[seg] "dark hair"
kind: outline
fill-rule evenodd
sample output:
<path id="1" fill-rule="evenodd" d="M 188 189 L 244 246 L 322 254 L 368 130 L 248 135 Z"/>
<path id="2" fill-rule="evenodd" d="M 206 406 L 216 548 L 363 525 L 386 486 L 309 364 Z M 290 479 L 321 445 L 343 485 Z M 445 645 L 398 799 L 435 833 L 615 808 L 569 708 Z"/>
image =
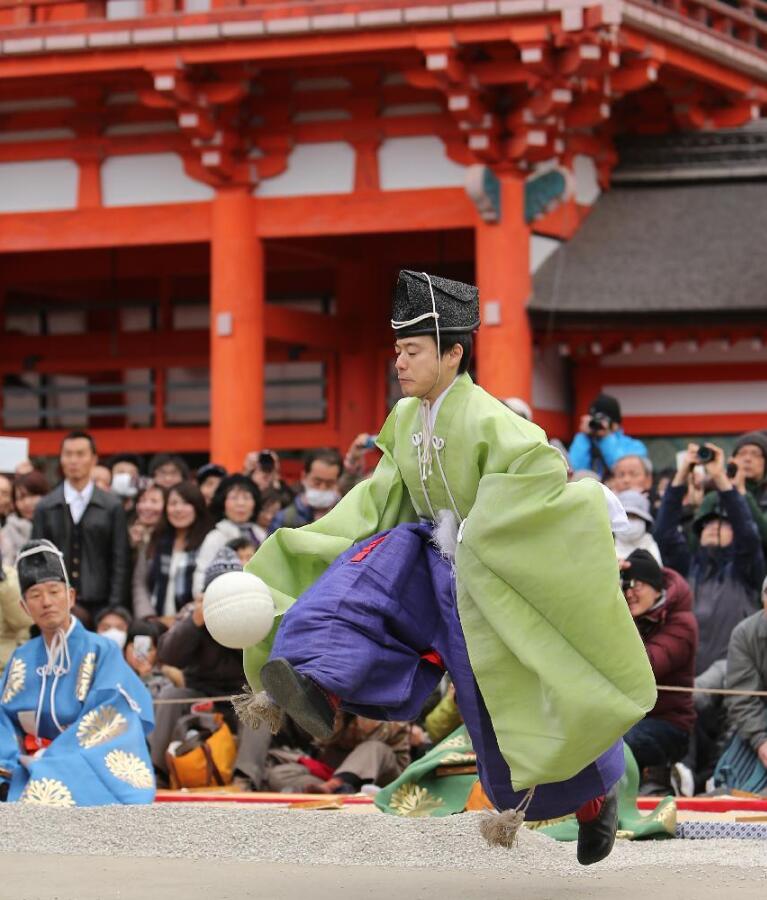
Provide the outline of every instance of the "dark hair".
<path id="1" fill-rule="evenodd" d="M 222 479 L 227 476 L 227 470 L 222 466 L 212 463 L 207 463 L 197 469 L 195 474 L 195 478 L 198 484 L 201 485 L 210 477 L 217 477 Z"/>
<path id="2" fill-rule="evenodd" d="M 254 510 L 252 516 L 254 522 L 261 506 L 261 497 L 259 489 L 249 477 L 239 473 L 234 473 L 222 479 L 215 491 L 209 507 L 211 516 L 216 523 L 225 517 L 225 502 L 228 495 L 234 489 L 244 490 L 252 496 L 254 501 Z"/>
<path id="3" fill-rule="evenodd" d="M 273 488 L 269 488 L 261 493 L 259 511 L 269 504 L 276 502 L 282 506 L 284 503 L 284 493 Z"/>
<path id="4" fill-rule="evenodd" d="M 61 448 L 62 450 L 65 443 L 70 440 L 83 439 L 87 440 L 94 455 L 98 455 L 96 445 L 94 439 L 88 432 L 81 430 L 72 430 L 62 439 Z"/>
<path id="5" fill-rule="evenodd" d="M 225 546 L 234 551 L 235 552 L 250 547 L 258 547 L 257 542 L 246 537 L 243 536 L 235 538 L 227 542 Z"/>
<path id="6" fill-rule="evenodd" d="M 137 455 L 129 453 L 121 453 L 111 456 L 106 464 L 111 471 L 117 463 L 125 462 L 135 465 L 140 475 L 142 473 L 142 462 Z"/>
<path id="7" fill-rule="evenodd" d="M 13 491 L 14 503 L 17 498 L 17 493 L 20 488 L 23 488 L 27 494 L 34 496 L 43 496 L 50 492 L 50 488 L 48 482 L 44 475 L 36 469 L 23 475 L 17 476 L 13 481 Z"/>
<path id="8" fill-rule="evenodd" d="M 326 448 L 318 448 L 307 452 L 304 457 L 304 465 L 303 467 L 305 475 L 309 473 L 314 462 L 319 461 L 331 466 L 337 466 L 339 469 L 339 476 L 344 472 L 343 459 L 339 451 L 334 448 L 324 447 Z"/>
<path id="9" fill-rule="evenodd" d="M 165 453 L 160 453 L 154 455 L 151 459 L 148 467 L 149 475 L 153 477 L 158 468 L 170 463 L 175 466 L 181 473 L 183 480 L 188 480 L 190 476 L 190 471 L 188 466 L 184 459 L 179 456 Z"/>
<path id="10" fill-rule="evenodd" d="M 458 367 L 457 374 L 463 374 L 468 371 L 473 356 L 474 340 L 473 333 L 459 333 L 457 334 L 444 334 L 440 335 L 440 339 L 441 355 L 444 357 L 456 344 L 460 345 L 463 351 L 461 359 Z M 436 346 L 436 336 L 430 335 L 434 341 Z"/>
<path id="11" fill-rule="evenodd" d="M 108 615 L 113 614 L 123 619 L 128 627 L 130 627 L 133 621 L 133 616 L 124 606 L 114 606 L 101 609 L 95 616 L 94 621 L 94 627 L 97 628 L 102 620 Z"/>
<path id="12" fill-rule="evenodd" d="M 160 636 L 168 629 L 162 623 L 141 619 L 133 621 L 128 630 L 126 643 L 132 643 L 135 637 L 139 635 L 149 636 L 152 640 L 154 647 L 157 648 Z"/>
<path id="13" fill-rule="evenodd" d="M 155 528 L 148 548 L 147 557 L 153 557 L 160 543 L 167 544 L 169 540 L 172 545 L 175 530 L 168 520 L 167 515 L 167 507 L 171 494 L 175 492 L 187 503 L 193 506 L 195 513 L 195 518 L 186 535 L 185 550 L 197 550 L 202 543 L 212 524 L 204 498 L 199 488 L 195 483 L 188 481 L 183 481 L 167 489 L 165 497 L 165 505 L 162 518 L 157 528 Z"/>

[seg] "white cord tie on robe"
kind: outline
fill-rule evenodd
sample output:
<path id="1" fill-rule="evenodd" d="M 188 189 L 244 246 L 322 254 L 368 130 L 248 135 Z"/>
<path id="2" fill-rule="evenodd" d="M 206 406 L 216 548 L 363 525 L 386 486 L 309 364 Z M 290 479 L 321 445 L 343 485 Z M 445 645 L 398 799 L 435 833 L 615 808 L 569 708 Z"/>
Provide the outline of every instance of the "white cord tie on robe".
<path id="1" fill-rule="evenodd" d="M 71 663 L 66 632 L 60 627 L 52 638 L 50 646 L 46 645 L 47 661 L 45 665 L 37 668 L 36 672 L 42 679 L 35 719 L 35 736 L 40 737 L 39 732 L 46 687 L 48 678 L 53 676 L 50 701 L 50 714 L 55 725 L 61 734 L 66 729 L 59 722 L 56 714 L 55 701 L 56 690 L 59 678 L 70 671 Z"/>

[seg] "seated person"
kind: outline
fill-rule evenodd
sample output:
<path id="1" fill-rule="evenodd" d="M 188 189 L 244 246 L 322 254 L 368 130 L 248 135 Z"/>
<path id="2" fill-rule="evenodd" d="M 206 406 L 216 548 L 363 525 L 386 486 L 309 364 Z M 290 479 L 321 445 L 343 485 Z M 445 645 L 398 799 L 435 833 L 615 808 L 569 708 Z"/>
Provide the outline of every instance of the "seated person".
<path id="1" fill-rule="evenodd" d="M 364 783 L 383 787 L 396 779 L 410 763 L 410 724 L 397 722 L 379 722 L 345 713 L 339 713 L 335 731 L 327 740 L 317 742 L 319 751 L 314 759 L 306 756 L 298 756 L 294 759 L 272 767 L 268 773 L 268 784 L 272 790 L 311 793 L 353 794 L 358 792 Z"/>
<path id="2" fill-rule="evenodd" d="M 3 794 L 9 801 L 64 807 L 151 803 L 156 791 L 145 738 L 153 726 L 152 700 L 144 687 L 125 661 L 115 642 L 87 631 L 71 614 L 76 592 L 71 588 L 61 552 L 47 540 L 28 541 L 19 554 L 17 567 L 23 606 L 41 633 L 16 650 L 8 664 L 0 690 L 0 776 Z"/>
<path id="3" fill-rule="evenodd" d="M 621 565 L 621 578 L 624 594 L 648 655 L 657 683 L 670 686 L 693 687 L 698 632 L 696 620 L 692 612 L 692 598 L 688 585 L 680 575 L 671 569 L 662 569 L 647 550 L 637 549 Z M 659 692 L 655 707 L 627 733 L 624 739 L 633 753 L 639 768 L 669 766 L 683 757 L 687 750 L 690 736 L 695 724 L 695 711 L 691 693 Z"/>
<path id="4" fill-rule="evenodd" d="M 96 633 L 113 640 L 122 651 L 126 644 L 128 632 L 133 620 L 131 613 L 125 607 L 119 606 L 103 608 L 94 618 L 95 629 Z"/>
<path id="5" fill-rule="evenodd" d="M 619 531 L 615 533 L 616 553 L 619 559 L 627 559 L 634 550 L 641 549 L 647 550 L 655 559 L 659 566 L 663 564 L 658 546 L 651 533 L 653 522 L 653 518 L 650 512 L 650 504 L 648 499 L 645 495 L 634 490 L 621 491 L 617 496 L 628 518 L 628 523 Z"/>
<path id="6" fill-rule="evenodd" d="M 756 696 L 727 696 L 726 703 L 728 723 L 735 733 L 737 747 L 728 749 L 727 755 L 733 755 L 734 750 L 741 758 L 732 758 L 731 770 L 736 777 L 727 777 L 728 787 L 757 791 L 767 791 L 767 698 Z M 763 609 L 743 621 L 733 630 L 728 653 L 726 687 L 733 690 L 753 692 L 767 691 L 767 579 L 764 580 L 761 595 Z M 750 782 L 733 783 L 747 774 Z"/>
<path id="7" fill-rule="evenodd" d="M 179 669 L 157 663 L 157 652 L 160 635 L 166 630 L 159 622 L 135 620 L 129 628 L 124 653 L 126 661 L 136 673 L 153 698 L 157 698 L 163 689 L 173 686 L 183 687 L 183 675 Z"/>

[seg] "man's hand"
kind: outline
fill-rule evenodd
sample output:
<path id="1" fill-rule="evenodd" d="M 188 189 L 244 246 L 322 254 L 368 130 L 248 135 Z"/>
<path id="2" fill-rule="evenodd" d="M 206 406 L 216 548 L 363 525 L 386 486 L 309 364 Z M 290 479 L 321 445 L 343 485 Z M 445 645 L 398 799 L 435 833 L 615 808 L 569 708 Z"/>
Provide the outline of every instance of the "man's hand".
<path id="1" fill-rule="evenodd" d="M 763 766 L 767 769 L 767 740 L 759 746 L 757 753 L 759 759 Z"/>
<path id="2" fill-rule="evenodd" d="M 746 477 L 745 472 L 742 466 L 738 466 L 736 461 L 732 456 L 728 462 L 734 464 L 736 468 L 734 476 L 730 479 L 731 483 L 741 495 L 746 495 Z"/>
<path id="3" fill-rule="evenodd" d="M 677 486 L 681 486 L 687 483 L 687 480 L 698 461 L 697 456 L 699 445 L 694 443 L 689 443 L 683 457 L 680 455 L 676 473 L 672 481 L 672 485 Z"/>
<path id="4" fill-rule="evenodd" d="M 589 423 L 591 419 L 591 415 L 587 413 L 581 417 L 579 424 L 579 431 L 589 436 L 593 435 L 589 427 Z"/>
<path id="5" fill-rule="evenodd" d="M 717 490 L 722 491 L 727 491 L 732 489 L 732 484 L 726 474 L 726 461 L 724 451 L 720 448 L 708 442 L 705 446 L 713 452 L 714 456 L 712 460 L 705 464 L 706 471 L 714 483 Z"/>
<path id="6" fill-rule="evenodd" d="M 192 619 L 195 625 L 199 628 L 203 627 L 205 624 L 203 612 L 203 596 L 197 596 L 194 601 L 194 605 L 192 615 Z"/>

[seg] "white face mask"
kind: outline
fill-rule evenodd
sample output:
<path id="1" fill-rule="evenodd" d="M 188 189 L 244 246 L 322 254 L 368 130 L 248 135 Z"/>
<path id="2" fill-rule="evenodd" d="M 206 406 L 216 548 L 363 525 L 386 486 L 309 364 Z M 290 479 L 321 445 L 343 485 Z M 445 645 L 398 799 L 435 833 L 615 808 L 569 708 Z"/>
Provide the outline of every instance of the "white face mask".
<path id="1" fill-rule="evenodd" d="M 124 648 L 127 640 L 127 632 L 115 627 L 112 627 L 100 633 L 100 635 L 113 641 L 122 649 Z"/>
<path id="2" fill-rule="evenodd" d="M 630 518 L 627 526 L 625 526 L 620 536 L 626 541 L 630 543 L 637 542 L 643 537 L 646 532 L 646 524 L 643 520 Z"/>
<path id="3" fill-rule="evenodd" d="M 112 491 L 119 496 L 131 498 L 136 496 L 138 491 L 136 481 L 130 473 L 125 472 L 121 472 L 114 475 L 112 481 Z"/>
<path id="4" fill-rule="evenodd" d="M 325 510 L 330 508 L 336 504 L 341 496 L 334 490 L 322 490 L 308 487 L 304 489 L 304 501 L 313 509 Z"/>

